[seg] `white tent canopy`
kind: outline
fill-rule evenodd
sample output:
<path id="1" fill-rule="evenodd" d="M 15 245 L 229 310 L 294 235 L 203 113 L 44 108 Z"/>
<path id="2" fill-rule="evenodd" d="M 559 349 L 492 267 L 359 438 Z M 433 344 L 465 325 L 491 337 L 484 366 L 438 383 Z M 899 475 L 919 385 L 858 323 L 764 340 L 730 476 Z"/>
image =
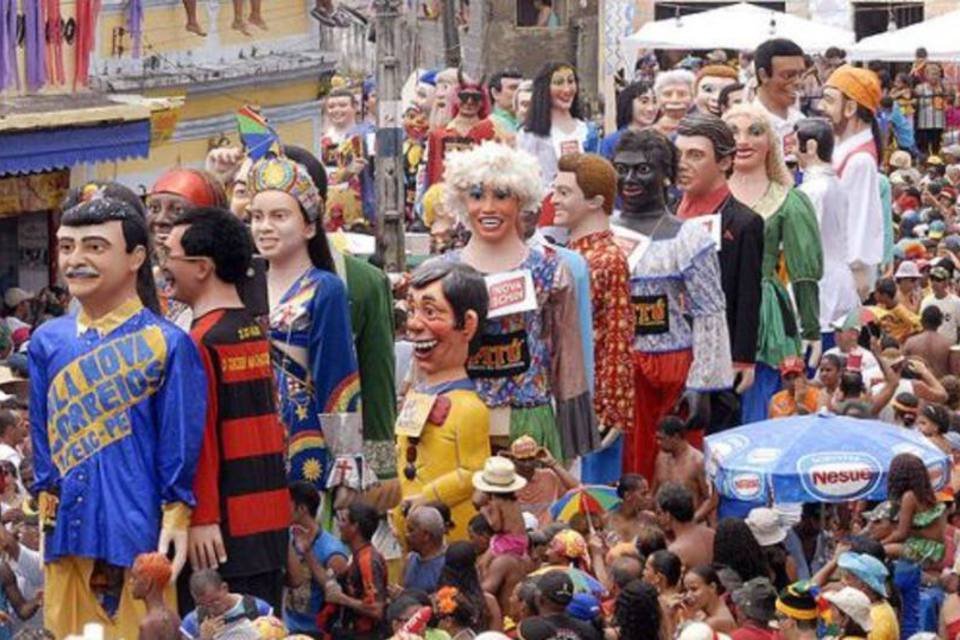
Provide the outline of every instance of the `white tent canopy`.
<path id="1" fill-rule="evenodd" d="M 865 38 L 848 50 L 848 56 L 853 59 L 862 60 L 901 61 L 906 62 L 913 61 L 916 49 L 920 47 L 926 47 L 929 60 L 951 60 L 960 59 L 960 9 L 940 16 L 893 31 L 879 34 Z"/>
<path id="2" fill-rule="evenodd" d="M 853 44 L 855 37 L 852 31 L 817 23 L 789 14 L 759 7 L 745 3 L 739 3 L 699 13 L 650 22 L 625 39 L 625 45 L 650 49 L 717 49 L 753 50 L 764 41 L 773 38 L 786 38 L 794 41 L 809 53 L 821 52 L 832 46 L 847 47 Z"/>

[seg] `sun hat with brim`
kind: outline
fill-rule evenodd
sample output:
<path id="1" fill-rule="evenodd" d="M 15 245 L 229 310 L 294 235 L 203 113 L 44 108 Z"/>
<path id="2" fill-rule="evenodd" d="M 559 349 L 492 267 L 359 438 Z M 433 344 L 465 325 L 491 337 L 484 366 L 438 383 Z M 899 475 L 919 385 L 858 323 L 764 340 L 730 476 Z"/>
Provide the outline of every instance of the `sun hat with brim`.
<path id="1" fill-rule="evenodd" d="M 776 511 L 763 507 L 751 509 L 745 521 L 760 546 L 768 546 L 780 543 L 787 537 L 787 529 L 782 524 Z"/>
<path id="2" fill-rule="evenodd" d="M 9 365 L 0 365 L 0 385 L 12 384 L 26 381 L 26 379 L 16 374 Z"/>
<path id="3" fill-rule="evenodd" d="M 838 558 L 838 565 L 840 569 L 850 572 L 876 593 L 887 598 L 886 578 L 890 575 L 887 567 L 878 559 L 868 554 L 863 553 L 845 552 Z"/>
<path id="4" fill-rule="evenodd" d="M 473 486 L 478 490 L 489 493 L 513 493 L 525 487 L 527 483 L 526 479 L 517 475 L 515 467 L 512 461 L 502 456 L 492 456 L 486 460 L 482 471 L 475 472 L 472 479 Z"/>
<path id="5" fill-rule="evenodd" d="M 17 287 L 12 287 L 7 289 L 4 295 L 4 302 L 7 307 L 14 308 L 24 301 L 32 300 L 35 296 L 33 293 Z"/>
<path id="6" fill-rule="evenodd" d="M 868 632 L 872 630 L 871 605 L 869 598 L 860 590 L 850 587 L 845 587 L 837 591 L 823 594 L 823 598 L 835 606 L 860 626 L 863 630 Z"/>
<path id="7" fill-rule="evenodd" d="M 895 279 L 914 278 L 921 278 L 921 273 L 916 263 L 910 260 L 904 260 L 899 266 L 894 276 Z"/>
<path id="8" fill-rule="evenodd" d="M 818 591 L 816 587 L 807 581 L 801 581 L 790 584 L 781 591 L 775 603 L 776 611 L 795 620 L 809 621 L 817 619 L 819 615 L 819 609 L 817 605 L 816 595 Z"/>
<path id="9" fill-rule="evenodd" d="M 925 164 L 929 166 L 941 166 L 944 164 L 943 159 L 936 155 L 931 155 L 925 160 Z"/>

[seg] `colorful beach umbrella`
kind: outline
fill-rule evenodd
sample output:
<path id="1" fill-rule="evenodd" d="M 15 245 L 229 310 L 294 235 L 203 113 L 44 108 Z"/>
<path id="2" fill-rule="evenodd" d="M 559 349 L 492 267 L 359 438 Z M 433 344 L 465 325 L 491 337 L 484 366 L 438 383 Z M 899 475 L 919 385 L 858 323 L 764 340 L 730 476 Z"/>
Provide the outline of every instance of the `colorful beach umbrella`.
<path id="1" fill-rule="evenodd" d="M 576 514 L 602 514 L 619 506 L 621 500 L 618 495 L 615 488 L 603 485 L 585 485 L 571 490 L 551 505 L 550 510 L 551 517 L 555 520 L 567 522 Z"/>

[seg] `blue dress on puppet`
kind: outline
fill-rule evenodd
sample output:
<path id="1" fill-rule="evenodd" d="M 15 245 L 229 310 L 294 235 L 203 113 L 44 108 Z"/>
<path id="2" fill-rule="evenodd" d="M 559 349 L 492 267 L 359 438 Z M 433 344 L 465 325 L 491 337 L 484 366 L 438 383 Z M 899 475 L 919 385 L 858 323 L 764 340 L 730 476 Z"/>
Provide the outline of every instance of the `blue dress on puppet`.
<path id="1" fill-rule="evenodd" d="M 349 307 L 345 285 L 336 274 L 311 267 L 284 294 L 270 314 L 269 333 L 279 396 L 280 416 L 288 435 L 289 479 L 310 481 L 320 489 L 342 486 L 360 490 L 372 485 L 377 479 L 362 456 L 362 421 L 358 367 L 349 317 Z"/>
<path id="2" fill-rule="evenodd" d="M 193 481 L 202 443 L 207 400 L 205 374 L 197 348 L 187 334 L 131 299 L 103 318 L 91 322 L 82 314 L 51 319 L 35 331 L 29 344 L 31 433 L 35 456 L 35 492 L 60 493 L 55 526 L 45 537 L 45 561 L 50 562 L 68 556 L 90 558 L 129 568 L 138 554 L 156 550 L 162 506 L 177 503 L 194 506 Z"/>

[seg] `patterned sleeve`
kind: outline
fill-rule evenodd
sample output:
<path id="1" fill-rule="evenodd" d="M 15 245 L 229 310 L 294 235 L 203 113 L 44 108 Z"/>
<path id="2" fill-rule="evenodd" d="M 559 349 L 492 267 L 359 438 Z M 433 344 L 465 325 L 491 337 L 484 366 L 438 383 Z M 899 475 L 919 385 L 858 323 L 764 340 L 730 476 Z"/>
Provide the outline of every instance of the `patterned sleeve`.
<path id="1" fill-rule="evenodd" d="M 693 361 L 688 374 L 686 385 L 688 389 L 698 391 L 711 391 L 731 388 L 733 380 L 733 375 L 728 328 L 725 313 L 725 301 L 721 283 L 718 257 L 714 246 L 706 231 L 699 223 L 685 223 L 680 233 L 678 248 L 681 253 L 679 262 L 682 270 L 686 295 L 686 312 L 692 317 L 693 345 Z"/>
<path id="2" fill-rule="evenodd" d="M 785 204 L 782 238 L 784 255 L 800 321 L 802 337 L 807 340 L 820 340 L 819 309 L 819 282 L 823 275 L 823 253 L 819 228 L 814 210 L 806 194 L 798 190 L 793 189 Z M 877 229 L 872 231 L 879 234 L 882 230 Z"/>
<path id="3" fill-rule="evenodd" d="M 595 269 L 591 269 L 591 286 L 594 293 L 596 322 L 594 335 L 596 355 L 595 360 L 595 393 L 594 404 L 599 422 L 605 428 L 615 428 L 622 431 L 630 430 L 634 423 L 634 372 L 632 356 L 632 343 L 634 335 L 634 313 L 631 306 L 629 291 L 629 271 L 625 257 L 616 250 L 605 254 Z"/>
<path id="4" fill-rule="evenodd" d="M 348 311 L 348 301 L 345 285 L 336 275 L 330 274 L 318 283 L 311 305 L 311 323 L 308 349 L 310 370 L 316 396 L 316 404 L 321 413 L 319 418 L 326 441 L 331 453 L 333 469 L 328 478 L 328 486 L 344 485 L 353 488 L 363 488 L 362 441 L 362 415 L 360 411 L 360 395 L 358 365 Z"/>
<path id="5" fill-rule="evenodd" d="M 550 298 L 551 306 L 547 320 L 551 338 L 551 384 L 556 403 L 556 422 L 559 434 L 576 434 L 576 442 L 599 443 L 596 419 L 586 378 L 577 306 L 572 277 L 568 268 L 557 257 L 558 263 Z M 564 458 L 571 458 L 592 450 L 588 447 L 581 451 L 577 444 L 564 441 Z"/>

